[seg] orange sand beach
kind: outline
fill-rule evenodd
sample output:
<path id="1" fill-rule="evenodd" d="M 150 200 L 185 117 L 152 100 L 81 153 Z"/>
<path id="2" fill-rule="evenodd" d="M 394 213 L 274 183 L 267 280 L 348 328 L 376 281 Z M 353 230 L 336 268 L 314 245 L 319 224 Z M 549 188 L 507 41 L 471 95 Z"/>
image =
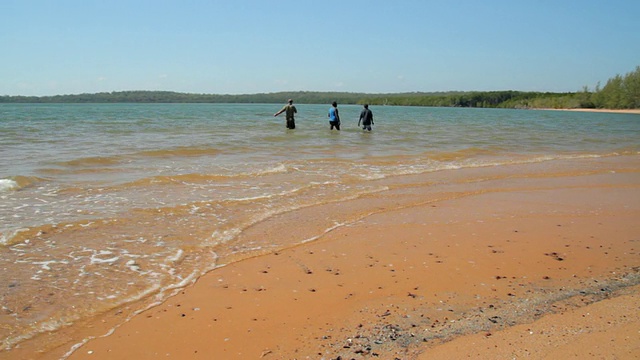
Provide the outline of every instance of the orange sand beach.
<path id="1" fill-rule="evenodd" d="M 640 157 L 634 155 L 507 166 L 472 168 L 390 178 L 387 191 L 371 197 L 288 212 L 255 225 L 240 236 L 259 238 L 300 235 L 322 223 L 332 221 L 332 214 L 358 214 L 311 242 L 228 264 L 205 275 L 194 284 L 159 305 L 141 312 L 111 331 L 112 325 L 123 321 L 131 307 L 115 310 L 82 324 L 29 341 L 0 357 L 15 359 L 269 359 L 439 359 L 466 358 L 497 359 L 525 357 L 535 359 L 593 358 L 640 359 Z"/>

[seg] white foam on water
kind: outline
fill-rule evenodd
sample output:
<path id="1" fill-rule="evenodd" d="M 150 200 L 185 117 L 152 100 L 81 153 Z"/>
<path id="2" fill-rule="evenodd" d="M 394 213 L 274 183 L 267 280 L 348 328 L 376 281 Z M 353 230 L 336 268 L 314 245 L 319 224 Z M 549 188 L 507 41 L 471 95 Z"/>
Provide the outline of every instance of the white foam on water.
<path id="1" fill-rule="evenodd" d="M 9 179 L 0 179 L 0 193 L 18 189 L 19 186 L 17 182 L 13 180 Z"/>
<path id="2" fill-rule="evenodd" d="M 284 164 L 280 164 L 272 168 L 268 168 L 249 175 L 262 175 L 278 173 L 285 173 L 289 170 L 287 168 Z"/>
<path id="3" fill-rule="evenodd" d="M 179 249 L 175 254 L 166 258 L 166 261 L 169 262 L 174 263 L 180 261 L 183 257 L 184 255 L 184 251 L 181 249 Z"/>
<path id="4" fill-rule="evenodd" d="M 241 233 L 241 229 L 233 228 L 234 229 L 219 231 L 221 230 L 215 230 L 210 237 L 212 241 L 207 243 L 207 245 L 212 245 L 223 244 L 228 242 L 233 239 Z"/>
<path id="5" fill-rule="evenodd" d="M 21 334 L 17 336 L 12 337 L 8 337 L 2 340 L 0 344 L 0 351 L 6 350 L 10 350 L 16 345 L 25 340 L 31 339 L 37 334 L 41 333 L 50 332 L 57 330 L 64 326 L 67 326 L 73 323 L 78 317 L 70 316 L 66 321 L 62 319 L 50 319 L 38 325 L 34 328 L 32 332 Z"/>
<path id="6" fill-rule="evenodd" d="M 0 233 L 0 245 L 5 245 L 9 244 L 14 237 L 21 232 L 27 231 L 30 229 L 26 228 L 19 228 L 21 229 L 16 229 L 12 231 L 11 232 L 8 236 L 4 233 Z M 26 242 L 28 243 L 29 241 L 27 238 Z"/>
<path id="7" fill-rule="evenodd" d="M 97 256 L 104 255 L 110 255 L 114 254 L 110 251 L 105 251 L 103 250 L 99 252 L 99 253 L 91 255 L 90 260 L 91 264 L 103 264 L 105 263 L 110 264 L 114 263 L 120 259 L 120 257 L 119 256 L 115 256 L 107 258 L 101 258 Z"/>
<path id="8" fill-rule="evenodd" d="M 33 262 L 34 265 L 40 265 L 42 270 L 51 270 L 51 268 L 49 265 L 58 263 L 67 265 L 68 263 L 68 261 L 60 261 L 54 260 L 51 260 L 47 261 Z"/>

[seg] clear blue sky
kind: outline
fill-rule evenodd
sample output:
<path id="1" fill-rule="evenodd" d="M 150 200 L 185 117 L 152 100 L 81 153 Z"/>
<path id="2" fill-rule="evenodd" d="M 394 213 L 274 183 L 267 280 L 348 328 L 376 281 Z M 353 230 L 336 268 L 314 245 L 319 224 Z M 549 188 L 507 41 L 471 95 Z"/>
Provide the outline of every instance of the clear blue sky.
<path id="1" fill-rule="evenodd" d="M 307 91 L 390 92 L 474 90 L 575 91 L 632 71 L 640 64 L 640 1 L 636 0 L 367 0 L 312 0 L 141 1 L 131 0 L 0 0 L 0 95 L 52 95 L 134 90 L 163 90 L 194 93 L 237 94 L 288 91 Z"/>

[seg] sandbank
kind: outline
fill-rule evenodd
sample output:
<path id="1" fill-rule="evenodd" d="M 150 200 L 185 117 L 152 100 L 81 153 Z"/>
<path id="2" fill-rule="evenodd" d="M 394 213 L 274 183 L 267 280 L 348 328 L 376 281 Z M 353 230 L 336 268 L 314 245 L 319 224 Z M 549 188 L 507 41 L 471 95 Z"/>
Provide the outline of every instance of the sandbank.
<path id="1" fill-rule="evenodd" d="M 102 326 L 123 312 L 117 309 L 70 332 L 68 342 L 45 352 L 37 352 L 27 344 L 11 353 L 12 358 L 55 359 L 64 355 L 72 344 L 93 336 L 67 358 L 72 359 L 385 359 L 520 358 L 548 359 L 578 357 L 633 359 L 640 358 L 640 158 L 635 156 L 575 160 L 570 164 L 517 165 L 507 169 L 479 168 L 402 177 L 384 198 L 370 199 L 371 214 L 339 226 L 310 243 L 232 263 L 211 272 L 164 303 L 140 313 L 107 335 Z M 304 217 L 294 211 L 253 226 L 243 236 L 267 237 L 284 236 L 280 225 L 289 223 L 304 229 L 306 219 L 329 216 L 325 209 L 305 209 Z M 362 198 L 358 204 L 346 202 L 333 205 L 336 210 L 367 204 Z"/>

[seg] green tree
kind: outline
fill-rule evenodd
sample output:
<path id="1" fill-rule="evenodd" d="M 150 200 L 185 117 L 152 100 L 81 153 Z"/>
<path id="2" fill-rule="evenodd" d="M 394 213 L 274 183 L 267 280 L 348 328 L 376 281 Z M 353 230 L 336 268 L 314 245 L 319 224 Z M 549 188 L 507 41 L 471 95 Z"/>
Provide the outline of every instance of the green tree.
<path id="1" fill-rule="evenodd" d="M 640 108 L 640 66 L 637 66 L 634 72 L 627 73 L 623 80 L 624 86 L 624 94 L 626 101 L 627 108 L 635 109 Z"/>
<path id="2" fill-rule="evenodd" d="M 597 106 L 604 108 L 617 109 L 621 108 L 622 102 L 623 93 L 622 84 L 623 80 L 620 75 L 616 75 L 615 77 L 608 80 L 606 84 L 603 88 L 600 93 L 600 102 Z"/>
<path id="3" fill-rule="evenodd" d="M 597 87 L 593 97 L 593 101 L 596 107 L 600 108 L 619 109 L 636 109 L 640 108 L 640 66 L 637 66 L 635 70 L 626 74 L 624 77 L 618 75 L 608 80 L 605 86 L 600 91 Z"/>

